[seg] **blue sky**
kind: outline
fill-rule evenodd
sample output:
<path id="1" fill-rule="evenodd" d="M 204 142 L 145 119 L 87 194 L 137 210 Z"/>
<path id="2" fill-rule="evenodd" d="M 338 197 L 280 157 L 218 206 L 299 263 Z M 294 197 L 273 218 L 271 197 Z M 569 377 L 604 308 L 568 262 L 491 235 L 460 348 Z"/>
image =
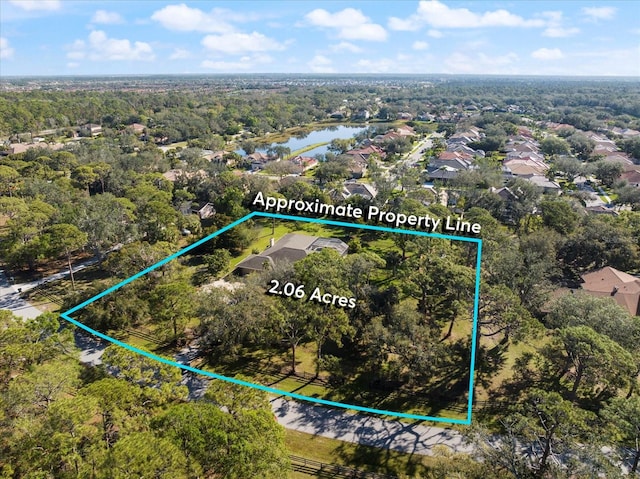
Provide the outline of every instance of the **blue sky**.
<path id="1" fill-rule="evenodd" d="M 134 1 L 0 0 L 0 76 L 27 75 L 234 73 L 271 72 L 296 73 L 415 73 L 561 75 L 613 75 L 640 76 L 640 2 L 634 0 L 614 1 L 461 1 L 439 0 L 411 1 L 244 1 L 222 2 L 196 1 Z"/>

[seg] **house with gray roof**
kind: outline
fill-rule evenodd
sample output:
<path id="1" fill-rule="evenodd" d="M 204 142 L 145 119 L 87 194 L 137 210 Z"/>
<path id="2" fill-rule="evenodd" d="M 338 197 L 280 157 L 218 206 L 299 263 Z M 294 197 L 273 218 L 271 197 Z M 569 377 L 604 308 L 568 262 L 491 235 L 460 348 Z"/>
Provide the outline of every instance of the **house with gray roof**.
<path id="1" fill-rule="evenodd" d="M 259 254 L 252 254 L 238 264 L 235 270 L 237 274 L 243 275 L 273 267 L 276 263 L 284 261 L 293 263 L 304 258 L 311 253 L 321 251 L 322 249 L 329 248 L 336 250 L 341 256 L 345 255 L 348 249 L 348 245 L 339 239 L 331 238 L 326 238 L 295 233 L 291 233 L 286 235 L 276 242 L 272 240 L 272 244 L 263 252 Z"/>

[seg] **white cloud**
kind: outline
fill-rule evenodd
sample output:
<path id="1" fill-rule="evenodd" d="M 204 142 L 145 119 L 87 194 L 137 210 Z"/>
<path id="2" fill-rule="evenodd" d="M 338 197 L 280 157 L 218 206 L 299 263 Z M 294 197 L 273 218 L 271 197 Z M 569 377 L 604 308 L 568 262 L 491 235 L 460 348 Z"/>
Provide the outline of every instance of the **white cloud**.
<path id="1" fill-rule="evenodd" d="M 336 29 L 338 38 L 350 40 L 385 41 L 387 38 L 387 32 L 382 26 L 371 22 L 370 18 L 366 16 L 359 10 L 352 8 L 347 8 L 335 13 L 331 13 L 323 9 L 316 9 L 306 14 L 304 18 L 310 24 L 321 28 Z"/>
<path id="2" fill-rule="evenodd" d="M 616 7 L 582 7 L 582 12 L 589 20 L 593 21 L 604 20 L 608 20 L 613 19 L 617 11 Z"/>
<path id="3" fill-rule="evenodd" d="M 201 62 L 201 67 L 209 69 L 229 72 L 242 71 L 248 70 L 252 65 L 247 61 L 239 61 L 235 62 L 231 61 L 219 61 L 205 60 Z"/>
<path id="4" fill-rule="evenodd" d="M 585 51 L 572 54 L 577 60 L 575 65 L 572 69 L 572 74 L 589 75 L 628 76 L 638 77 L 640 74 L 640 68 L 638 64 L 638 58 L 640 58 L 640 44 L 626 49 L 600 49 L 596 50 L 592 49 Z"/>
<path id="5" fill-rule="evenodd" d="M 11 3 L 22 9 L 26 11 L 53 11 L 57 10 L 61 8 L 61 2 L 58 0 L 10 0 L 10 4 Z"/>
<path id="6" fill-rule="evenodd" d="M 359 60 L 356 64 L 360 72 L 369 73 L 377 73 L 398 72 L 399 68 L 395 61 L 387 58 L 381 58 L 375 60 L 363 59 Z"/>
<path id="7" fill-rule="evenodd" d="M 443 33 L 438 30 L 433 29 L 429 29 L 431 30 L 428 30 L 427 35 L 433 38 L 441 38 L 443 37 Z"/>
<path id="8" fill-rule="evenodd" d="M 88 37 L 88 42 L 81 40 L 77 40 L 71 45 L 68 48 L 67 58 L 77 60 L 87 58 L 93 61 L 113 61 L 128 60 L 151 61 L 156 58 L 151 47 L 148 43 L 136 41 L 132 43 L 130 40 L 109 38 L 104 31 L 96 30 L 90 33 Z"/>
<path id="9" fill-rule="evenodd" d="M 190 58 L 191 54 L 188 50 L 180 48 L 175 48 L 173 52 L 170 56 L 169 59 L 173 60 L 186 59 Z"/>
<path id="10" fill-rule="evenodd" d="M 100 24 L 114 24 L 123 23 L 124 21 L 122 17 L 119 13 L 115 12 L 111 12 L 104 10 L 97 10 L 91 19 L 91 23 Z"/>
<path id="11" fill-rule="evenodd" d="M 67 65 L 68 68 L 76 68 L 80 66 L 80 64 L 76 62 L 68 62 Z"/>
<path id="12" fill-rule="evenodd" d="M 11 59 L 13 56 L 15 51 L 9 44 L 9 40 L 3 37 L 0 37 L 0 59 Z"/>
<path id="13" fill-rule="evenodd" d="M 550 60 L 558 60 L 564 58 L 564 56 L 561 50 L 557 48 L 550 49 L 546 48 L 541 48 L 536 50 L 531 53 L 531 56 L 536 59 L 545 61 Z"/>
<path id="14" fill-rule="evenodd" d="M 233 27 L 222 18 L 227 18 L 218 14 L 214 11 L 207 13 L 199 9 L 189 7 L 183 3 L 178 5 L 169 5 L 153 13 L 151 19 L 157 21 L 164 27 L 170 30 L 181 31 L 195 31 L 211 33 L 223 33 L 232 31 Z"/>
<path id="15" fill-rule="evenodd" d="M 245 55 L 234 61 L 218 60 L 203 60 L 200 64 L 201 67 L 213 70 L 228 72 L 247 71 L 253 69 L 255 70 L 256 65 L 266 64 L 274 61 L 269 55 L 259 54 L 253 55 Z"/>
<path id="16" fill-rule="evenodd" d="M 416 41 L 412 44 L 412 48 L 415 50 L 425 50 L 429 48 L 429 44 L 427 42 L 421 41 Z"/>
<path id="17" fill-rule="evenodd" d="M 389 22 L 389 27 L 394 30 L 415 31 L 426 25 L 436 28 L 470 28 L 493 27 L 544 27 L 544 21 L 540 19 L 527 19 L 503 9 L 478 13 L 472 11 L 466 8 L 451 8 L 438 0 L 423 0 L 419 2 L 417 12 L 405 19 L 390 17 Z"/>
<path id="18" fill-rule="evenodd" d="M 255 31 L 249 34 L 246 33 L 232 32 L 219 35 L 208 35 L 204 37 L 201 43 L 206 48 L 211 51 L 226 54 L 239 54 L 249 52 L 262 52 L 274 50 L 282 50 L 286 47 L 277 41 Z"/>
<path id="19" fill-rule="evenodd" d="M 313 73 L 334 73 L 335 69 L 332 66 L 332 61 L 328 58 L 322 55 L 316 55 L 307 63 Z"/>
<path id="20" fill-rule="evenodd" d="M 337 44 L 330 45 L 330 49 L 335 52 L 342 52 L 344 51 L 352 53 L 358 53 L 362 52 L 362 48 L 349 42 L 344 41 Z"/>
<path id="21" fill-rule="evenodd" d="M 518 55 L 512 52 L 503 55 L 491 56 L 482 53 L 470 55 L 460 52 L 453 52 L 444 62 L 446 73 L 455 73 L 470 74 L 475 73 L 498 74 L 512 74 L 516 72 L 514 63 L 518 61 Z"/>
<path id="22" fill-rule="evenodd" d="M 562 38 L 569 37 L 575 35 L 580 32 L 580 29 L 575 27 L 549 27 L 543 31 L 543 36 L 554 38 Z"/>
<path id="23" fill-rule="evenodd" d="M 542 35 L 547 37 L 556 38 L 563 38 L 575 35 L 580 32 L 580 29 L 575 27 L 566 27 L 564 24 L 563 13 L 560 11 L 547 11 L 542 13 L 542 16 L 547 19 L 547 26 Z"/>

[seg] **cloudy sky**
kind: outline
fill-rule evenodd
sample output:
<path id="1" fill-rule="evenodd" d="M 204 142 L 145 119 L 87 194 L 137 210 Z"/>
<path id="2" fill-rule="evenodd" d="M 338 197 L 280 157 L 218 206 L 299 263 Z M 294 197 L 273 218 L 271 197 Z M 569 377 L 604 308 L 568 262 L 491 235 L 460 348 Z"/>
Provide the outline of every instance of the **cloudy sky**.
<path id="1" fill-rule="evenodd" d="M 0 0 L 0 76 L 27 75 L 231 73 L 271 72 L 318 73 L 427 73 L 571 75 L 613 75 L 640 76 L 640 2 L 634 0 L 612 1 L 454 1 L 450 0 L 396 1 L 226 1 L 144 1 Z"/>

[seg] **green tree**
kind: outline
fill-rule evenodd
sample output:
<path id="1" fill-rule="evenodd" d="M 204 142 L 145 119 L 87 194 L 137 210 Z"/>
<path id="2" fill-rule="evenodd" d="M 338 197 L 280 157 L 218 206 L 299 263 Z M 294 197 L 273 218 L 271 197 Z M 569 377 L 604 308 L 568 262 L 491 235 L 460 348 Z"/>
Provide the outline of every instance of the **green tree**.
<path id="1" fill-rule="evenodd" d="M 229 265 L 231 259 L 231 255 L 229 251 L 223 248 L 214 250 L 210 255 L 205 255 L 204 260 L 207 266 L 207 269 L 210 274 L 216 276 L 227 269 Z"/>
<path id="2" fill-rule="evenodd" d="M 154 244 L 150 244 L 146 242 L 136 242 L 125 245 L 117 251 L 112 253 L 102 265 L 109 272 L 120 277 L 125 278 L 144 270 L 165 258 L 175 252 L 173 248 L 166 242 L 159 242 Z M 172 265 L 162 266 L 162 271 L 166 271 L 171 269 Z"/>
<path id="3" fill-rule="evenodd" d="M 630 351 L 638 348 L 638 338 L 640 338 L 640 317 L 631 317 L 627 311 L 616 303 L 612 298 L 604 297 L 595 297 L 590 294 L 578 291 L 574 294 L 570 294 L 559 297 L 550 304 L 550 311 L 545 320 L 546 324 L 550 327 L 559 329 L 576 326 L 588 326 L 598 333 L 608 337 Z"/>
<path id="4" fill-rule="evenodd" d="M 53 225 L 48 229 L 47 233 L 52 255 L 64 254 L 66 256 L 70 274 L 73 289 L 75 289 L 75 282 L 71 258 L 71 254 L 86 245 L 88 239 L 87 234 L 79 230 L 75 225 L 62 223 Z"/>
<path id="5" fill-rule="evenodd" d="M 316 374 L 319 373 L 322 356 L 322 349 L 325 342 L 330 339 L 341 347 L 343 337 L 352 335 L 354 331 L 345 310 L 332 304 L 314 301 L 310 299 L 316 289 L 321 295 L 330 294 L 349 298 L 354 295 L 348 288 L 344 262 L 338 252 L 330 248 L 326 248 L 318 252 L 312 253 L 294 264 L 297 284 L 304 284 L 309 299 L 305 304 L 305 314 L 311 326 L 311 336 L 316 344 Z"/>
<path id="6" fill-rule="evenodd" d="M 139 386 L 114 378 L 108 377 L 91 383 L 79 390 L 79 396 L 93 398 L 97 404 L 97 409 L 95 413 L 100 415 L 102 432 L 101 439 L 106 449 L 110 449 L 115 443 L 117 438 L 140 426 L 133 418 L 138 415 L 142 395 Z"/>
<path id="7" fill-rule="evenodd" d="M 169 203 L 155 200 L 152 200 L 143 205 L 137 210 L 138 225 L 141 233 L 145 240 L 152 244 L 162 241 L 171 242 L 175 242 L 178 237 L 178 233 L 176 225 L 178 220 L 177 213 Z"/>
<path id="8" fill-rule="evenodd" d="M 565 264 L 579 271 L 593 270 L 608 266 L 623 270 L 633 270 L 638 266 L 639 258 L 637 242 L 633 238 L 630 231 L 607 218 L 588 216 L 583 219 L 581 227 L 565 241 L 558 251 L 558 258 Z"/>
<path id="9" fill-rule="evenodd" d="M 236 288 L 232 291 L 227 292 L 214 289 L 204 295 L 199 302 L 198 315 L 202 320 L 199 328 L 200 342 L 204 350 L 213 355 L 232 358 L 236 356 L 242 345 L 251 343 L 262 345 L 269 345 L 274 341 L 273 333 L 277 328 L 279 314 L 275 305 L 265 293 L 265 287 L 257 282 L 247 281 L 243 287 Z"/>
<path id="10" fill-rule="evenodd" d="M 552 468 L 550 461 L 553 456 L 557 457 L 577 444 L 579 440 L 586 437 L 592 430 L 591 426 L 595 418 L 593 414 L 577 408 L 569 401 L 564 400 L 558 393 L 535 390 L 529 393 L 525 401 L 516 413 L 516 417 L 521 421 L 522 435 L 529 441 L 537 440 L 541 447 L 541 451 L 535 453 L 533 468 L 537 478 L 546 477 Z"/>
<path id="11" fill-rule="evenodd" d="M 350 150 L 354 146 L 355 142 L 355 138 L 348 139 L 332 139 L 328 147 L 328 150 L 334 152 L 339 155 L 339 154 L 343 154 Z"/>
<path id="12" fill-rule="evenodd" d="M 570 383 L 570 394 L 572 399 L 577 398 L 578 391 L 581 386 L 590 394 L 597 385 L 601 397 L 627 384 L 629 378 L 634 365 L 632 355 L 609 338 L 596 332 L 588 326 L 575 326 L 562 329 L 549 347 L 545 348 L 543 354 L 558 369 L 560 377 L 568 376 Z"/>
<path id="13" fill-rule="evenodd" d="M 138 353 L 130 351 L 117 345 L 110 345 L 105 350 L 101 359 L 105 367 L 111 367 L 115 372 L 114 376 L 135 384 L 141 387 L 142 400 L 139 402 L 144 405 L 146 411 L 150 411 L 154 407 L 178 400 L 183 400 L 187 397 L 188 391 L 186 387 L 180 384 L 182 377 L 180 369 L 175 367 L 144 356 Z"/>
<path id="14" fill-rule="evenodd" d="M 155 321 L 162 323 L 170 323 L 172 330 L 172 337 L 174 342 L 178 340 L 179 331 L 182 335 L 182 330 L 190 318 L 194 313 L 193 303 L 195 295 L 195 288 L 185 279 L 178 279 L 169 277 L 165 283 L 157 285 L 151 293 L 150 298 L 151 313 Z"/>
<path id="15" fill-rule="evenodd" d="M 555 159 L 553 163 L 553 167 L 555 171 L 561 172 L 568 182 L 571 183 L 575 180 L 576 177 L 585 174 L 586 167 L 579 160 L 572 157 L 566 156 L 562 156 Z"/>
<path id="16" fill-rule="evenodd" d="M 0 309 L 0 391 L 4 390 L 10 383 L 13 376 L 22 374 L 56 357 L 62 353 L 73 350 L 73 336 L 69 330 L 61 330 L 58 316 L 53 313 L 44 313 L 35 318 L 28 321 L 24 321 L 7 310 Z"/>
<path id="17" fill-rule="evenodd" d="M 549 227 L 564 235 L 570 234 L 578 224 L 579 216 L 567 202 L 559 199 L 547 199 L 540 202 L 540 207 L 544 225 Z"/>
<path id="18" fill-rule="evenodd" d="M 502 334 L 505 345 L 511 340 L 520 341 L 541 329 L 541 325 L 521 303 L 520 298 L 510 289 L 506 285 L 501 284 L 497 285 L 485 285 L 480 296 L 479 313 L 479 330 L 481 335 L 491 337 Z"/>
<path id="19" fill-rule="evenodd" d="M 158 437 L 151 432 L 135 432 L 121 439 L 111 448 L 105 462 L 102 466 L 99 477 L 106 479 L 128 479 L 133 477 L 142 478 L 156 478 L 169 477 L 177 479 L 186 479 L 190 477 L 184 452 L 175 444 L 168 439 Z"/>
<path id="20" fill-rule="evenodd" d="M 120 243 L 126 243 L 136 236 L 133 211 L 135 205 L 123 198 L 118 198 L 110 193 L 99 194 L 81 200 L 78 206 L 74 221 L 75 225 L 88 236 L 88 245 L 97 257 L 102 260 L 109 249 Z"/>
<path id="21" fill-rule="evenodd" d="M 99 176 L 90 165 L 80 165 L 73 169 L 71 173 L 71 178 L 76 182 L 78 186 L 87 190 L 87 196 L 90 192 L 90 186 L 98 180 Z"/>
<path id="22" fill-rule="evenodd" d="M 540 147 L 543 152 L 547 155 L 567 155 L 570 151 L 570 146 L 567 141 L 561 138 L 556 137 L 552 136 L 548 136 L 540 142 Z"/>
<path id="23" fill-rule="evenodd" d="M 241 143 L 241 147 L 245 154 L 245 155 L 249 155 L 254 153 L 256 150 L 256 146 L 255 142 L 248 140 L 246 140 Z"/>
<path id="24" fill-rule="evenodd" d="M 10 197 L 13 196 L 13 192 L 16 188 L 17 182 L 21 175 L 15 169 L 5 165 L 0 165 L 0 194 L 8 194 Z"/>
<path id="25" fill-rule="evenodd" d="M 589 157 L 593 151 L 596 145 L 595 141 L 582 134 L 578 133 L 575 133 L 566 138 L 566 139 L 569 144 L 574 152 L 578 157 L 581 161 L 587 161 Z"/>
<path id="26" fill-rule="evenodd" d="M 610 426 L 614 435 L 612 439 L 617 440 L 621 439 L 625 447 L 629 448 L 633 454 L 632 464 L 630 472 L 632 475 L 639 470 L 640 460 L 640 396 L 635 396 L 630 398 L 615 398 L 606 406 L 602 412 L 602 416 Z"/>
<path id="27" fill-rule="evenodd" d="M 603 185 L 609 187 L 613 186 L 614 182 L 619 178 L 622 173 L 624 169 L 622 163 L 616 162 L 611 162 L 603 160 L 596 162 L 594 172 L 597 179 L 601 181 Z"/>

